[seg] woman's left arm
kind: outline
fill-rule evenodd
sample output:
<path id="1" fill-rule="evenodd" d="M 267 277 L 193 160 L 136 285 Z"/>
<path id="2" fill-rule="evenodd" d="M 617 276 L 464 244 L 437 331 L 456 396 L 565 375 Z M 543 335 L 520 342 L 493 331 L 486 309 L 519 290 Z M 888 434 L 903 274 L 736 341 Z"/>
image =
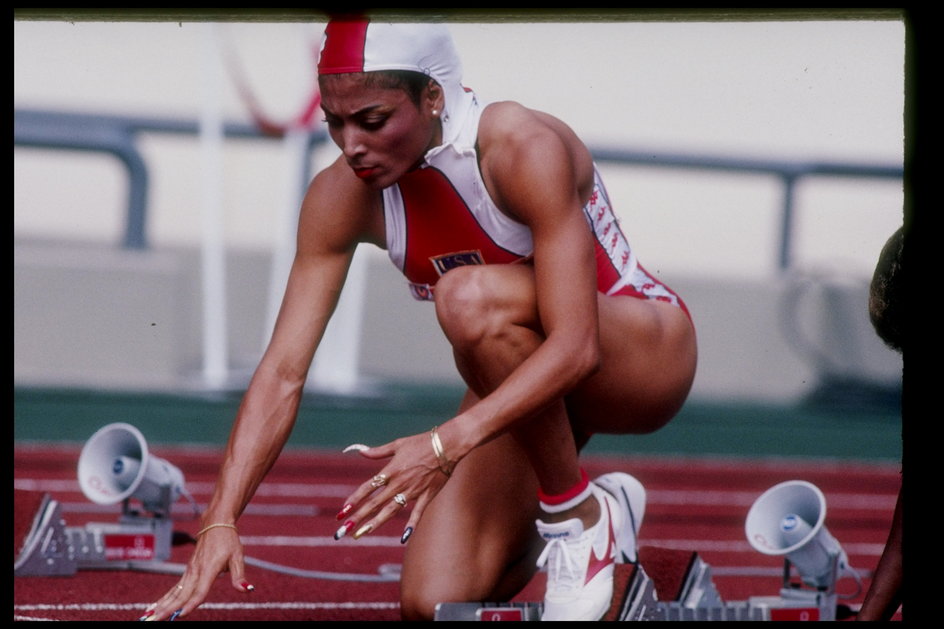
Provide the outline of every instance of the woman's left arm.
<path id="1" fill-rule="evenodd" d="M 481 171 L 494 202 L 513 218 L 529 226 L 533 237 L 536 298 L 544 342 L 495 390 L 466 412 L 474 417 L 457 417 L 441 427 L 444 442 L 450 443 L 452 451 L 461 455 L 508 429 L 516 420 L 527 417 L 564 395 L 596 370 L 600 357 L 594 241 L 582 209 L 581 184 L 593 178 L 590 154 L 571 131 L 558 120 L 511 103 L 500 103 L 493 112 L 486 110 L 480 130 Z"/>

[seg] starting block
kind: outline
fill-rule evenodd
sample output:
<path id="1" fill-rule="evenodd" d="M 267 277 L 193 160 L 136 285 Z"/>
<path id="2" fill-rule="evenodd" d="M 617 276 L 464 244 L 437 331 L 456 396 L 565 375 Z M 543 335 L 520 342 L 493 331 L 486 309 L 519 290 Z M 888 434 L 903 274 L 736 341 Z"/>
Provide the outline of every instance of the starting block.
<path id="1" fill-rule="evenodd" d="M 25 512 L 16 516 L 18 521 L 22 521 L 16 534 L 14 569 L 14 576 L 72 576 L 79 570 L 96 569 L 127 569 L 140 564 L 165 562 L 170 557 L 173 535 L 173 522 L 168 518 L 149 518 L 125 511 L 118 523 L 89 523 L 82 527 L 65 526 L 60 503 L 47 494 L 31 495 L 27 492 L 20 492 L 17 505 Z M 27 511 L 33 514 L 30 521 Z"/>
<path id="2" fill-rule="evenodd" d="M 752 597 L 746 601 L 724 602 L 713 583 L 710 566 L 694 552 L 644 546 L 639 549 L 639 562 L 634 564 L 617 564 L 614 573 L 614 594 L 610 606 L 601 621 L 707 621 L 836 620 L 836 595 L 829 591 L 810 591 L 788 587 L 781 590 L 780 596 Z M 543 604 L 539 602 L 505 603 L 470 602 L 466 603 L 441 603 L 437 605 L 434 620 L 459 621 L 494 620 L 530 621 L 540 620 Z"/>
<path id="3" fill-rule="evenodd" d="M 15 528 L 15 545 L 14 576 L 62 576 L 75 574 L 78 568 L 78 564 L 68 538 L 60 504 L 51 498 L 49 494 L 39 494 L 24 492 L 17 492 L 21 499 L 14 502 L 25 513 L 15 514 L 15 519 L 20 525 Z"/>

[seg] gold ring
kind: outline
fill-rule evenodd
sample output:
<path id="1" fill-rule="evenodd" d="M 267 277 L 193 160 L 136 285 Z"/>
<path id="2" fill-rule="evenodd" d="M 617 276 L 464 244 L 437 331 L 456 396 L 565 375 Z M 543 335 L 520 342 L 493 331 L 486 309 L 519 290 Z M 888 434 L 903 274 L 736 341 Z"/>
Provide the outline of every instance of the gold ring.
<path id="1" fill-rule="evenodd" d="M 376 488 L 380 487 L 386 484 L 387 480 L 387 476 L 384 474 L 378 474 L 372 478 L 370 483 L 371 487 Z"/>
<path id="2" fill-rule="evenodd" d="M 402 507 L 406 506 L 407 502 L 406 498 L 403 493 L 399 493 L 394 496 L 393 500 Z"/>

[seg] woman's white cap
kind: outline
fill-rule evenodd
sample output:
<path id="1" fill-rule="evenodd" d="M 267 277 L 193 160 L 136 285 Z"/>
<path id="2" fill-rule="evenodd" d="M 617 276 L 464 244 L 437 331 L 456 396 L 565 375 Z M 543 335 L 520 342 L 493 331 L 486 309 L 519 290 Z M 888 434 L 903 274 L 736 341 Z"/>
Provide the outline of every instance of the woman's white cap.
<path id="1" fill-rule="evenodd" d="M 442 117 L 445 142 L 453 141 L 458 131 L 456 127 L 464 117 L 473 95 L 461 85 L 462 66 L 450 33 L 445 25 L 430 23 L 384 23 L 372 21 L 368 18 L 333 18 L 327 25 L 322 39 L 318 63 L 319 75 L 367 72 L 387 70 L 406 70 L 422 73 L 434 79 L 444 90 L 445 105 Z"/>

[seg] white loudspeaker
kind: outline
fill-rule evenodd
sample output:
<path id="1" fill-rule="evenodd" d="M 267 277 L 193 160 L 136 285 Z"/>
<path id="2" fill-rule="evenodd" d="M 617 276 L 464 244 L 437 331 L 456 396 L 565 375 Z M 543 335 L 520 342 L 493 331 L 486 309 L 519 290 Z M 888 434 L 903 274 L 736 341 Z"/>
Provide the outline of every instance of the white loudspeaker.
<path id="1" fill-rule="evenodd" d="M 804 583 L 810 587 L 827 588 L 834 584 L 839 572 L 848 570 L 847 556 L 836 539 L 830 534 L 824 525 L 826 513 L 826 503 L 823 493 L 814 485 L 805 481 L 794 480 L 781 483 L 769 489 L 754 502 L 747 516 L 745 530 L 748 541 L 754 549 L 764 554 L 783 556 L 796 567 Z"/>
<path id="2" fill-rule="evenodd" d="M 83 448 L 78 463 L 78 478 L 82 491 L 89 500 L 98 504 L 112 504 L 134 498 L 142 502 L 145 511 L 166 514 L 184 491 L 184 477 L 179 469 L 165 460 L 150 454 L 145 439 L 138 429 L 126 423 L 114 423 L 105 426 L 92 435 Z"/>

